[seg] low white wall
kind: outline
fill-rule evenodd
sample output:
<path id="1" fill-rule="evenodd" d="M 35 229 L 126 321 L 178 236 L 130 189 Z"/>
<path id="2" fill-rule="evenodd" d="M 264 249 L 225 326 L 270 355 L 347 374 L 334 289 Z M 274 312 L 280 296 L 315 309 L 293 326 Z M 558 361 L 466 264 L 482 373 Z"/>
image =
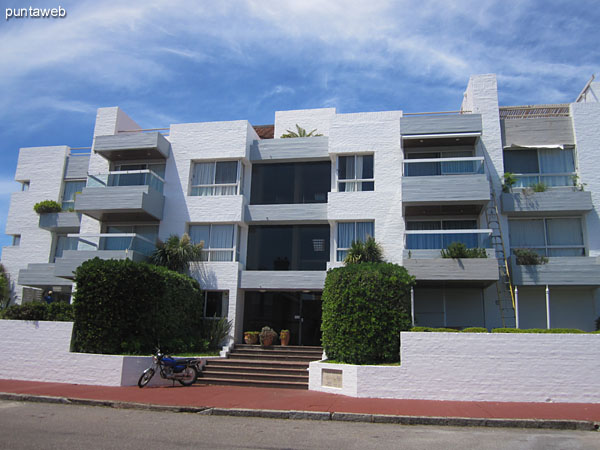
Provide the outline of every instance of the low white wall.
<path id="1" fill-rule="evenodd" d="M 358 366 L 317 362 L 310 363 L 309 376 L 309 389 L 360 397 L 465 401 L 600 403 L 600 390 L 598 386 L 598 373 L 600 369 L 600 334 L 493 334 L 402 332 L 401 337 L 401 366 Z M 341 380 L 341 387 L 323 387 L 323 369 L 328 370 L 325 383 L 331 385 Z"/>
<path id="2" fill-rule="evenodd" d="M 119 386 L 136 385 L 141 373 L 151 365 L 151 358 L 147 357 L 74 353 L 69 352 L 73 326 L 72 322 L 24 321 L 16 320 L 0 320 L 0 379 L 8 379 L 110 386 Z M 168 384 L 172 383 L 156 375 L 149 385 Z"/>

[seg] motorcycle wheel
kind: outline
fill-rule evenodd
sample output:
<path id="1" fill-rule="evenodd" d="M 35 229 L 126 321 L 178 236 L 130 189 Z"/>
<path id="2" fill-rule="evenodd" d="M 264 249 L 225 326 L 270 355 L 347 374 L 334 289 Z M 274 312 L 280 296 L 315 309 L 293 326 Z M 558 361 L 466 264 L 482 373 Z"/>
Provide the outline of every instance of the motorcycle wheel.
<path id="1" fill-rule="evenodd" d="M 144 387 L 149 383 L 153 376 L 155 372 L 154 369 L 150 368 L 145 371 L 144 372 L 140 377 L 138 381 L 138 385 L 140 389 Z"/>
<path id="2" fill-rule="evenodd" d="M 185 378 L 178 379 L 179 383 L 183 385 L 184 386 L 190 386 L 196 382 L 198 375 L 197 370 L 193 367 L 189 366 L 184 369 L 181 373 L 184 377 Z"/>

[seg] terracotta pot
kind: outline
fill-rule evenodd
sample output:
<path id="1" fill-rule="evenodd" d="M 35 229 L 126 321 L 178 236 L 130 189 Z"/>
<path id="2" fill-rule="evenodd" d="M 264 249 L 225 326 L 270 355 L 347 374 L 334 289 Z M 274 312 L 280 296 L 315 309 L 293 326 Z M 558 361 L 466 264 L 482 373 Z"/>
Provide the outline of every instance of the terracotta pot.
<path id="1" fill-rule="evenodd" d="M 245 334 L 244 332 L 244 340 L 246 344 L 255 345 L 258 343 L 259 336 L 258 335 L 254 333 L 250 333 L 246 332 Z"/>
<path id="2" fill-rule="evenodd" d="M 261 345 L 265 347 L 271 346 L 272 345 L 274 340 L 274 336 L 269 334 L 262 339 Z"/>
<path id="3" fill-rule="evenodd" d="M 280 335 L 280 341 L 282 346 L 287 346 L 289 345 L 290 337 L 290 333 L 288 332 L 281 332 Z"/>

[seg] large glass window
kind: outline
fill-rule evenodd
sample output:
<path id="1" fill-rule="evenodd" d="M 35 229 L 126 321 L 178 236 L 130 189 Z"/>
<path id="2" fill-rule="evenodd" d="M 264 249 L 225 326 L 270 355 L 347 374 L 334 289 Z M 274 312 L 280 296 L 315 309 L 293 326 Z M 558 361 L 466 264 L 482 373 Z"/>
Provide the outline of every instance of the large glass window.
<path id="1" fill-rule="evenodd" d="M 320 161 L 318 162 L 280 163 L 268 164 L 253 164 L 252 171 L 251 204 L 292 204 L 327 203 L 327 194 L 330 190 L 331 182 L 331 161 Z"/>
<path id="2" fill-rule="evenodd" d="M 326 266 L 329 259 L 329 239 L 330 229 L 328 225 L 258 225 L 249 227 L 248 238 L 247 270 L 326 270 Z"/>
<path id="3" fill-rule="evenodd" d="M 373 155 L 352 155 L 348 156 L 338 156 L 338 188 L 339 192 L 363 191 L 374 191 L 374 159 Z"/>
<path id="4" fill-rule="evenodd" d="M 191 194 L 193 196 L 237 195 L 240 176 L 241 164 L 237 161 L 214 161 L 212 162 L 198 162 L 193 164 Z"/>
<path id="5" fill-rule="evenodd" d="M 221 224 L 219 225 L 190 225 L 189 230 L 189 234 L 192 242 L 197 244 L 203 242 L 203 248 L 201 261 L 233 261 L 234 239 L 234 234 L 235 226 L 232 224 Z"/>
<path id="6" fill-rule="evenodd" d="M 227 316 L 228 302 L 228 297 L 227 292 L 221 291 L 205 291 L 204 317 L 209 318 L 219 318 Z"/>
<path id="7" fill-rule="evenodd" d="M 575 167 L 573 149 L 571 148 L 540 148 L 534 149 L 504 150 L 504 168 L 505 172 L 510 172 L 516 175 L 517 181 L 514 187 L 528 187 L 538 183 L 542 183 L 547 186 L 574 186 Z"/>
<path id="8" fill-rule="evenodd" d="M 452 151 L 435 152 L 431 151 L 425 152 L 410 152 L 406 154 L 404 165 L 404 176 L 426 176 L 449 175 L 476 174 L 480 174 L 484 172 L 483 165 L 483 159 L 474 159 L 472 150 L 456 150 Z"/>
<path id="9" fill-rule="evenodd" d="M 509 220 L 511 250 L 524 248 L 531 249 L 544 256 L 554 257 L 563 256 L 585 256 L 585 251 L 581 218 L 542 218 L 538 219 L 513 219 Z"/>
<path id="10" fill-rule="evenodd" d="M 337 261 L 344 261 L 353 241 L 365 242 L 368 237 L 374 237 L 374 222 L 341 222 L 337 224 Z"/>
<path id="11" fill-rule="evenodd" d="M 65 181 L 64 184 L 62 199 L 62 210 L 65 211 L 74 210 L 75 199 L 75 195 L 81 192 L 86 185 L 86 180 L 79 180 L 77 181 Z"/>

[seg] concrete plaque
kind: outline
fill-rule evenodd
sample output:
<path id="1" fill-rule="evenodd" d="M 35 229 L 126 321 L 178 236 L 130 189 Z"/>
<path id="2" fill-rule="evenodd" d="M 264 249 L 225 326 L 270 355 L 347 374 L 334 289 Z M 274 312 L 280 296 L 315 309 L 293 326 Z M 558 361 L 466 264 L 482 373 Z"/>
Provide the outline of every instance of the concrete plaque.
<path id="1" fill-rule="evenodd" d="M 326 387 L 343 388 L 343 370 L 326 369 L 322 369 L 322 386 Z"/>

